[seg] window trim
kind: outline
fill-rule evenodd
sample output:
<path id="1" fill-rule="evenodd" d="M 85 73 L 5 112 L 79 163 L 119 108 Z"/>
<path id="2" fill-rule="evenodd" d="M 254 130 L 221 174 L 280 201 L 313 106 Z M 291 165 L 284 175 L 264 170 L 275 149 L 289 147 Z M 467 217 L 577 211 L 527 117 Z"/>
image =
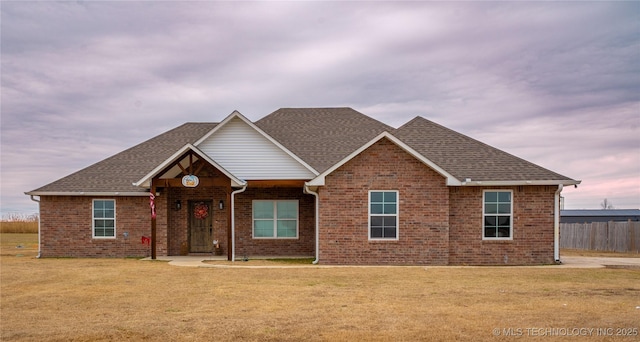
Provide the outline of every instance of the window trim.
<path id="1" fill-rule="evenodd" d="M 513 219 L 514 201 L 513 190 L 507 189 L 483 189 L 482 204 L 482 215 L 481 232 L 482 240 L 487 241 L 509 241 L 513 240 L 514 226 L 513 228 L 514 223 Z M 485 236 L 485 217 L 487 214 L 485 213 L 486 195 L 489 192 L 498 192 L 496 193 L 504 192 L 508 192 L 510 195 L 510 212 L 508 215 L 504 214 L 490 214 L 490 216 L 507 216 L 510 218 L 509 223 L 510 223 L 509 232 L 509 237 L 489 237 Z"/>
<path id="2" fill-rule="evenodd" d="M 399 212 L 400 198 L 398 190 L 369 190 L 368 197 L 367 205 L 368 215 L 368 226 L 367 224 L 368 240 L 371 241 L 399 241 L 400 230 L 399 223 L 400 221 L 399 216 Z M 389 217 L 394 216 L 396 225 L 396 233 L 394 238 L 376 237 L 371 237 L 371 219 L 373 214 L 371 212 L 371 198 L 372 194 L 377 192 L 388 193 L 392 192 L 396 194 L 396 207 L 395 214 L 375 214 L 375 216 L 385 216 Z"/>
<path id="3" fill-rule="evenodd" d="M 106 199 L 92 199 L 92 206 L 91 210 L 92 216 L 92 239 L 116 239 L 117 235 L 117 206 L 116 199 L 104 198 Z M 95 225 L 96 219 L 106 219 L 104 218 L 95 218 L 95 203 L 98 201 L 109 201 L 113 202 L 114 213 L 113 218 L 106 218 L 113 220 L 114 231 L 113 236 L 96 236 L 96 227 Z"/>
<path id="4" fill-rule="evenodd" d="M 252 228 L 252 238 L 260 240 L 294 240 L 299 239 L 299 231 L 300 211 L 299 200 L 281 200 L 259 199 L 253 199 L 252 202 Z M 277 224 L 278 220 L 277 215 L 277 202 L 295 202 L 296 204 L 297 213 L 295 221 L 296 223 L 296 237 L 277 237 Z M 274 203 L 273 222 L 273 236 L 267 237 L 255 237 L 255 221 L 256 221 L 254 208 L 256 202 L 269 202 Z M 288 219 L 286 220 L 293 221 L 292 219 Z"/>

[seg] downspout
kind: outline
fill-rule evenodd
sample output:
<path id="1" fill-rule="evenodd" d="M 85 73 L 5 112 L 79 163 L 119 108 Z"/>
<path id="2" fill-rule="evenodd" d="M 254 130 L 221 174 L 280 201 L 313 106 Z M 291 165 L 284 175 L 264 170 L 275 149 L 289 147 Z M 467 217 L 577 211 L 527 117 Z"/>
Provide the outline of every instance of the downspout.
<path id="1" fill-rule="evenodd" d="M 304 193 L 313 195 L 315 198 L 315 255 L 316 253 L 315 260 L 311 263 L 316 265 L 319 261 L 319 198 L 318 193 L 313 191 L 309 189 L 308 185 L 305 183 L 303 190 Z"/>
<path id="2" fill-rule="evenodd" d="M 37 258 L 41 258 L 41 229 L 40 224 L 41 226 L 40 217 L 41 217 L 40 212 L 40 200 L 35 199 L 34 196 L 35 195 L 30 195 L 31 200 L 38 203 L 38 253 L 36 257 Z"/>
<path id="3" fill-rule="evenodd" d="M 232 256 L 231 261 L 235 261 L 235 198 L 235 194 L 244 192 L 247 188 L 247 183 L 245 183 L 241 189 L 236 190 L 231 193 L 231 204 L 230 202 L 231 210 L 231 242 Z"/>
<path id="4" fill-rule="evenodd" d="M 559 184 L 556 192 L 554 198 L 554 259 L 556 263 L 560 263 L 560 204 L 560 194 L 563 188 L 563 184 Z"/>

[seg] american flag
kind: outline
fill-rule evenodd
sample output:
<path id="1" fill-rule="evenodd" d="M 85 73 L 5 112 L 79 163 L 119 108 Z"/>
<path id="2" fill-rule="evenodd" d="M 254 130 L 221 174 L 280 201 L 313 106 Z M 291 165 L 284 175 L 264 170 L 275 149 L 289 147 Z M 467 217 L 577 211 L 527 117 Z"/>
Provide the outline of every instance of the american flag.
<path id="1" fill-rule="evenodd" d="M 155 201 L 155 197 L 153 193 L 150 193 L 150 204 L 152 220 L 156 218 Z"/>

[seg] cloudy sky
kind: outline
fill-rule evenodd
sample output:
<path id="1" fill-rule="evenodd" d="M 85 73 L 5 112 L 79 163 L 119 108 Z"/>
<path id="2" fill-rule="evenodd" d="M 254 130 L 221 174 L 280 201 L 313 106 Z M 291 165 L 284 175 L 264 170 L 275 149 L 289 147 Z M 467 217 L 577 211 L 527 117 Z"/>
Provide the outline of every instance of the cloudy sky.
<path id="1" fill-rule="evenodd" d="M 605 197 L 617 208 L 640 208 L 640 2 L 170 2 L 75 1 L 71 2 L 1 2 L 1 213 L 37 213 L 37 205 L 24 194 L 188 121 L 220 121 L 235 109 L 254 121 L 281 107 L 321 107 L 348 106 L 396 127 L 419 115 L 582 182 L 578 188 L 564 188 L 565 208 L 598 208 Z"/>

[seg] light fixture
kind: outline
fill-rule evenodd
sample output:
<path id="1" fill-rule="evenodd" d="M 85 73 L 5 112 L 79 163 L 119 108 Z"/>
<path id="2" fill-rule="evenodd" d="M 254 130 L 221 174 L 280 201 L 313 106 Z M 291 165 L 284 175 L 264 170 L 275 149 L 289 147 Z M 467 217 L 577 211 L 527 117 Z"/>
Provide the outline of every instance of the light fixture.
<path id="1" fill-rule="evenodd" d="M 175 210 L 178 211 L 181 209 L 181 200 L 176 200 L 175 203 Z"/>
<path id="2" fill-rule="evenodd" d="M 219 202 L 219 209 L 222 210 L 224 209 L 224 202 L 225 201 L 221 200 Z"/>

